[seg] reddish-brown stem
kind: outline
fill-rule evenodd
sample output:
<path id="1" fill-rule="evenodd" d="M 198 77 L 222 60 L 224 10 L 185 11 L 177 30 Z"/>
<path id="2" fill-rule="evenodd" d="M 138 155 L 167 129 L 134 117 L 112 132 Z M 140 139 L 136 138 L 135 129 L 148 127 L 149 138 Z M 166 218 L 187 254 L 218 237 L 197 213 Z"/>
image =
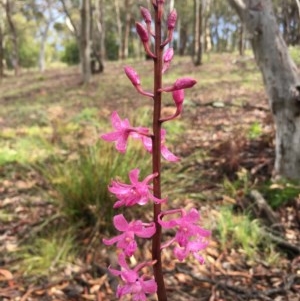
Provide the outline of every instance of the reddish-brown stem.
<path id="1" fill-rule="evenodd" d="M 161 104 L 162 92 L 158 91 L 162 88 L 162 78 L 163 56 L 163 47 L 161 47 L 161 42 L 162 38 L 161 33 L 161 5 L 157 5 L 160 7 L 154 6 L 155 12 L 155 49 L 154 68 L 154 102 L 153 125 L 152 161 L 153 173 L 158 173 L 157 177 L 153 179 L 153 193 L 156 198 L 161 198 L 161 123 L 160 119 L 161 111 Z M 161 211 L 161 204 L 154 204 L 154 221 L 156 225 L 156 232 L 152 240 L 152 259 L 157 262 L 153 266 L 155 280 L 157 284 L 157 291 L 158 301 L 167 301 L 167 298 L 164 281 L 162 268 L 161 253 L 161 226 L 158 222 L 158 216 Z"/>

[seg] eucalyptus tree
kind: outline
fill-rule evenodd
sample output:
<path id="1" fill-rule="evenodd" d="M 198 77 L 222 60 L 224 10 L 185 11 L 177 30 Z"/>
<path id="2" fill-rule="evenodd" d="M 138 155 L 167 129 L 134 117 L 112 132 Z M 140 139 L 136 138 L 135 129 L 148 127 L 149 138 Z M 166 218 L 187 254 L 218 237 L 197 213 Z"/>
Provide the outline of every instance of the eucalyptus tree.
<path id="1" fill-rule="evenodd" d="M 4 74 L 4 44 L 5 26 L 5 21 L 4 23 L 5 17 L 5 13 L 4 9 L 5 5 L 4 0 L 1 0 L 0 3 L 0 79 L 3 78 Z"/>
<path id="2" fill-rule="evenodd" d="M 19 65 L 19 41 L 18 34 L 15 22 L 13 18 L 13 14 L 15 13 L 16 7 L 16 2 L 12 0 L 4 0 L 3 2 L 5 10 L 8 26 L 11 34 L 11 38 L 13 46 L 12 51 L 12 62 L 15 73 L 15 75 L 19 75 L 20 66 Z"/>
<path id="3" fill-rule="evenodd" d="M 27 0 L 25 2 L 27 7 L 26 12 L 24 9 L 24 13 L 36 23 L 36 37 L 39 41 L 39 51 L 38 64 L 40 72 L 44 72 L 45 68 L 45 57 L 46 45 L 50 29 L 61 16 L 61 7 L 60 3 L 55 0 Z"/>
<path id="4" fill-rule="evenodd" d="M 288 49 L 277 24 L 271 0 L 227 0 L 229 4 L 233 7 L 239 16 L 247 31 L 257 63 L 261 71 L 269 101 L 269 105 L 272 112 L 276 130 L 276 144 L 275 151 L 276 155 L 274 173 L 285 176 L 289 178 L 300 179 L 300 82 L 299 71 L 289 54 Z"/>

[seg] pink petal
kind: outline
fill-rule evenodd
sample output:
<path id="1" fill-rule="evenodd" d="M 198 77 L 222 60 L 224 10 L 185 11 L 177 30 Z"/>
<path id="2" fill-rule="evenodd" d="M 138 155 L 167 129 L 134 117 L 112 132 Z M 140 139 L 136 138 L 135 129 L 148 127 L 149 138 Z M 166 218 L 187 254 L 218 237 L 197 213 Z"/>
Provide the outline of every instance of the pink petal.
<path id="1" fill-rule="evenodd" d="M 163 221 L 161 217 L 161 213 L 158 218 L 158 221 L 160 225 L 164 228 L 169 229 L 174 227 L 178 225 L 178 221 L 174 220 L 175 219 L 167 221 Z"/>
<path id="2" fill-rule="evenodd" d="M 129 227 L 129 225 L 127 221 L 123 215 L 124 214 L 121 214 L 114 216 L 113 221 L 113 223 L 116 229 L 123 232 L 127 231 Z"/>
<path id="3" fill-rule="evenodd" d="M 138 183 L 138 179 L 140 171 L 139 169 L 134 169 L 130 171 L 129 174 L 129 178 L 132 184 L 136 185 Z"/>
<path id="4" fill-rule="evenodd" d="M 136 234 L 136 235 L 142 238 L 149 238 L 153 236 L 156 231 L 155 223 L 153 222 L 151 223 L 146 226 L 144 226 L 142 230 L 134 233 Z"/>
<path id="5" fill-rule="evenodd" d="M 120 276 L 121 272 L 120 270 L 113 269 L 110 267 L 108 267 L 109 272 L 113 275 L 116 276 Z"/>
<path id="6" fill-rule="evenodd" d="M 108 141 L 117 141 L 115 140 L 119 139 L 120 135 L 120 132 L 109 132 L 111 133 L 104 134 L 100 136 L 103 140 Z"/>
<path id="7" fill-rule="evenodd" d="M 125 258 L 125 254 L 124 253 L 120 253 L 118 256 L 118 262 L 121 267 L 126 270 L 130 270 Z"/>
<path id="8" fill-rule="evenodd" d="M 142 142 L 144 147 L 147 151 L 151 153 L 152 151 L 152 139 L 149 137 L 144 137 L 146 136 L 142 137 Z"/>
<path id="9" fill-rule="evenodd" d="M 151 280 L 144 281 L 141 283 L 143 288 L 143 291 L 148 294 L 152 294 L 156 292 L 157 290 L 157 285 L 155 281 L 156 280 L 151 279 Z"/>
<path id="10" fill-rule="evenodd" d="M 184 216 L 184 220 L 189 222 L 193 223 L 197 222 L 200 218 L 200 215 L 197 209 L 193 208 Z"/>
<path id="11" fill-rule="evenodd" d="M 180 158 L 176 156 L 171 152 L 169 151 L 165 145 L 162 145 L 161 149 L 161 153 L 162 155 L 167 161 L 172 162 L 177 162 L 181 159 Z"/>
<path id="12" fill-rule="evenodd" d="M 116 142 L 116 148 L 119 152 L 124 153 L 126 152 L 127 144 L 127 140 L 129 135 L 129 131 L 127 134 L 125 133 L 121 136 L 120 137 Z"/>
<path id="13" fill-rule="evenodd" d="M 121 128 L 122 122 L 117 112 L 115 111 L 114 110 L 111 116 L 111 120 L 112 124 L 115 129 L 119 129 Z"/>
<path id="14" fill-rule="evenodd" d="M 102 240 L 105 245 L 112 245 L 117 242 L 122 238 L 119 234 L 118 236 L 116 236 L 110 239 L 107 239 L 103 238 Z"/>

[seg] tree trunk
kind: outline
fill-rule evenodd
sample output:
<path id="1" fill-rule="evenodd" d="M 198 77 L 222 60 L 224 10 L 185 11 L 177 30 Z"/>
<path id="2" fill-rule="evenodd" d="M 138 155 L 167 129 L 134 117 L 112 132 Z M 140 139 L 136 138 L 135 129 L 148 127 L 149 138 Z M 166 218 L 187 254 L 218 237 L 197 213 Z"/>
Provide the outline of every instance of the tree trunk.
<path id="1" fill-rule="evenodd" d="M 90 41 L 91 13 L 91 9 L 90 0 L 83 0 L 82 2 L 81 15 L 81 33 L 80 37 L 81 41 L 80 46 L 81 52 L 80 50 L 81 60 L 81 71 L 82 79 L 83 83 L 87 83 L 90 81 L 91 75 L 91 48 Z"/>
<path id="2" fill-rule="evenodd" d="M 48 34 L 48 32 L 50 27 L 50 23 L 47 23 L 46 26 L 45 30 L 42 33 L 41 41 L 40 45 L 39 54 L 39 62 L 38 60 L 39 70 L 40 72 L 44 72 L 45 70 L 45 51 Z"/>
<path id="3" fill-rule="evenodd" d="M 16 27 L 12 18 L 12 13 L 11 11 L 13 2 L 11 0 L 7 0 L 6 3 L 6 15 L 10 30 L 12 35 L 13 47 L 13 51 L 12 55 L 13 59 L 13 65 L 16 77 L 17 76 L 19 75 L 19 54 L 18 41 L 18 37 Z"/>
<path id="4" fill-rule="evenodd" d="M 4 74 L 4 63 L 3 65 L 4 57 L 4 51 L 3 42 L 4 38 L 2 22 L 0 20 L 0 81 L 3 78 Z"/>
<path id="5" fill-rule="evenodd" d="M 122 47 L 121 58 L 123 59 L 127 59 L 129 54 L 129 39 L 131 24 L 131 1 L 127 0 L 125 0 L 125 7 L 126 11 L 125 18 L 125 26 L 124 37 L 122 40 Z"/>
<path id="6" fill-rule="evenodd" d="M 276 19 L 274 14 L 271 0 L 227 0 L 230 5 L 235 9 L 245 26 L 250 38 L 256 61 L 262 73 L 266 90 L 269 100 L 269 105 L 272 111 L 276 129 L 276 155 L 274 173 L 293 179 L 300 179 L 300 80 L 298 71 L 296 66 L 289 55 L 287 47 L 276 23 Z"/>
<path id="7" fill-rule="evenodd" d="M 120 5 L 119 0 L 115 0 L 114 2 L 115 6 L 116 18 L 117 31 L 118 47 L 118 58 L 119 60 L 122 56 L 122 24 L 120 12 Z"/>
<path id="8" fill-rule="evenodd" d="M 194 49 L 193 53 L 194 59 L 194 66 L 198 66 L 202 64 L 202 16 L 202 0 L 194 0 L 194 9 L 195 13 L 194 22 Z"/>
<path id="9" fill-rule="evenodd" d="M 104 65 L 103 60 L 105 56 L 105 47 L 104 43 L 105 35 L 104 37 L 105 32 L 104 23 L 104 9 L 103 0 L 96 0 L 95 3 L 94 18 L 93 18 L 95 22 L 92 22 L 93 24 L 95 23 L 96 26 L 92 26 L 93 28 L 92 30 L 93 34 L 92 45 L 92 49 L 95 65 L 97 62 L 97 66 L 93 66 L 93 63 L 92 66 L 92 72 L 95 73 L 100 73 L 104 71 Z"/>

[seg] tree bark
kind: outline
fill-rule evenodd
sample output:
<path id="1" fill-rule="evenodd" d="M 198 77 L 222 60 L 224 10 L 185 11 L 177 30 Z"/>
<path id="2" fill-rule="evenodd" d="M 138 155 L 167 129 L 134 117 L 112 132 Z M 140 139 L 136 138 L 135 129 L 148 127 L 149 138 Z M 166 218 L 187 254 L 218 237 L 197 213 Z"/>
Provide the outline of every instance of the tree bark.
<path id="1" fill-rule="evenodd" d="M 118 40 L 118 58 L 119 60 L 122 56 L 122 23 L 120 11 L 120 5 L 119 0 L 115 0 L 114 2 L 116 15 L 117 34 Z"/>
<path id="2" fill-rule="evenodd" d="M 13 47 L 13 54 L 12 52 L 13 60 L 13 65 L 16 77 L 17 76 L 19 75 L 19 47 L 17 30 L 14 22 L 12 18 L 12 7 L 13 3 L 12 0 L 6 0 L 6 7 L 5 5 L 6 11 L 6 15 L 10 30 L 12 35 Z"/>
<path id="3" fill-rule="evenodd" d="M 235 9 L 244 24 L 250 38 L 256 61 L 261 71 L 269 101 L 269 105 L 273 114 L 276 131 L 276 157 L 274 170 L 275 174 L 281 175 L 293 179 L 300 179 L 300 82 L 299 73 L 295 64 L 289 55 L 287 47 L 276 23 L 276 19 L 274 14 L 271 0 L 227 0 L 230 5 Z"/>
<path id="4" fill-rule="evenodd" d="M 3 24 L 1 20 L 0 23 L 0 81 L 4 76 L 4 63 L 3 65 L 4 57 L 4 49 L 3 45 L 4 35 Z M 0 16 L 2 16 L 1 11 L 1 3 L 0 6 Z"/>
<path id="5" fill-rule="evenodd" d="M 202 64 L 202 47 L 203 49 L 202 40 L 202 29 L 203 31 L 202 24 L 202 16 L 203 18 L 202 9 L 202 0 L 194 0 L 194 9 L 195 13 L 194 22 L 194 54 L 193 52 L 194 60 L 194 66 L 198 66 Z"/>
<path id="6" fill-rule="evenodd" d="M 90 37 L 91 31 L 90 33 L 91 23 L 91 5 L 90 0 L 83 0 L 82 2 L 81 15 L 81 29 L 80 42 L 81 40 L 80 46 L 81 52 L 80 50 L 81 58 L 81 68 L 82 82 L 85 84 L 89 82 L 91 77 L 91 48 Z"/>

